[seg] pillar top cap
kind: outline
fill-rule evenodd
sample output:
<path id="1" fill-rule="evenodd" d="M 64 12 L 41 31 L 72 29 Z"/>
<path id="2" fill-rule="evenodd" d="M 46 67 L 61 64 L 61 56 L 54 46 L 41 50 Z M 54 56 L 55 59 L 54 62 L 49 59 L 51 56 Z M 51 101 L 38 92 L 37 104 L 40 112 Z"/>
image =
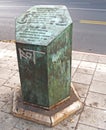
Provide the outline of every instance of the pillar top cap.
<path id="1" fill-rule="evenodd" d="M 58 35 L 67 27 L 72 23 L 72 21 L 70 15 L 66 6 L 60 5 L 40 5 L 32 7 L 23 14 L 16 19 L 16 42 L 22 43 L 29 44 L 37 45 L 46 46 Z"/>

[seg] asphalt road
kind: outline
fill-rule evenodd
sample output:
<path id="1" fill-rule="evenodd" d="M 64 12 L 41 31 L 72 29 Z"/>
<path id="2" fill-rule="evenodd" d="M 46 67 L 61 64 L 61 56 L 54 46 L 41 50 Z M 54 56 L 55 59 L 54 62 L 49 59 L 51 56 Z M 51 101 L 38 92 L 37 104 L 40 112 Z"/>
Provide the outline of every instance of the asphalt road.
<path id="1" fill-rule="evenodd" d="M 72 17 L 74 26 L 73 27 L 73 50 L 88 52 L 104 54 L 106 54 L 106 0 L 62 0 L 18 0 L 0 0 L 0 40 L 8 40 L 15 39 L 15 18 L 17 17 L 28 9 L 32 6 L 42 4 L 66 5 L 68 7 L 71 17 Z"/>

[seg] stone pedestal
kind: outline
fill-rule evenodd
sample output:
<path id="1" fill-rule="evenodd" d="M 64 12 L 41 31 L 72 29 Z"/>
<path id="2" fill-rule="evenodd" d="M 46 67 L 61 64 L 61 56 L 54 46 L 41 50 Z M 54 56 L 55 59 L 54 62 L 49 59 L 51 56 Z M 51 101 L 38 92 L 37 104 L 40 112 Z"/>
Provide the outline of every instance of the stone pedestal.
<path id="1" fill-rule="evenodd" d="M 63 102 L 62 102 L 53 108 L 49 110 L 43 109 L 36 106 L 24 103 L 22 99 L 22 94 L 20 89 L 18 87 L 14 93 L 13 104 L 13 115 L 17 117 L 18 117 L 35 122 L 41 124 L 51 127 L 56 125 L 61 121 L 65 119 L 69 116 L 71 115 L 72 116 L 76 113 L 80 112 L 83 106 L 83 105 L 78 96 L 73 85 L 71 85 L 71 94 L 70 98 L 66 100 Z"/>

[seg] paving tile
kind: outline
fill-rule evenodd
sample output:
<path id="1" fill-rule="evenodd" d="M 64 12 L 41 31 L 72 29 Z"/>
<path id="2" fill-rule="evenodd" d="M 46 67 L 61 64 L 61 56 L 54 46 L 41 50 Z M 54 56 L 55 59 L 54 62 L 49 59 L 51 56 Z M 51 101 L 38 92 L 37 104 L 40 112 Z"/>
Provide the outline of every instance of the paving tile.
<path id="1" fill-rule="evenodd" d="M 15 49 L 14 51 L 12 50 L 11 50 L 6 53 L 7 55 L 5 56 L 15 58 L 17 57 Z"/>
<path id="2" fill-rule="evenodd" d="M 6 50 L 4 49 L 0 49 L 0 59 L 4 58 L 6 55 L 5 56 Z"/>
<path id="3" fill-rule="evenodd" d="M 84 54 L 83 58 L 82 59 L 82 60 L 90 62 L 98 62 L 99 56 L 100 55 L 95 55 L 88 53 L 90 54 Z"/>
<path id="4" fill-rule="evenodd" d="M 5 55 L 5 56 L 10 57 L 16 57 L 16 51 L 11 50 L 6 50 Z"/>
<path id="5" fill-rule="evenodd" d="M 11 113 L 12 112 L 12 108 L 13 104 L 12 103 L 13 99 L 12 98 L 6 103 L 4 103 L 6 104 L 2 106 L 1 111 L 8 113 Z"/>
<path id="6" fill-rule="evenodd" d="M 80 63 L 80 60 L 72 60 L 72 67 L 73 67 L 77 68 Z"/>
<path id="7" fill-rule="evenodd" d="M 17 67 L 18 69 L 18 65 L 17 58 L 7 57 L 6 57 L 0 60 L 0 67 L 4 68 L 13 69 L 13 70 Z"/>
<path id="8" fill-rule="evenodd" d="M 106 64 L 106 55 L 103 55 L 99 56 L 98 64 L 99 63 L 101 63 Z"/>
<path id="9" fill-rule="evenodd" d="M 0 58 L 0 64 L 6 64 L 4 63 L 10 64 L 12 62 L 17 62 L 17 57 L 6 56 L 5 58 Z"/>
<path id="10" fill-rule="evenodd" d="M 74 51 L 72 51 L 72 59 L 75 60 L 81 60 L 83 57 L 83 53 Z"/>
<path id="11" fill-rule="evenodd" d="M 7 62 L 3 62 L 5 63 L 0 63 L 0 68 L 7 68 L 8 70 L 8 66 Z"/>
<path id="12" fill-rule="evenodd" d="M 106 64 L 97 64 L 96 72 L 97 70 L 97 72 L 101 72 L 106 73 Z"/>
<path id="13" fill-rule="evenodd" d="M 4 105 L 5 105 L 5 102 L 0 101 L 0 108 Z M 2 109 L 0 109 L 0 110 L 1 110 Z"/>
<path id="14" fill-rule="evenodd" d="M 43 127 L 43 125 L 40 125 L 35 123 L 33 124 L 29 127 L 28 126 L 28 130 L 44 130 Z"/>
<path id="15" fill-rule="evenodd" d="M 6 47 L 7 45 L 4 43 L 0 42 L 0 49 L 2 49 Z"/>
<path id="16" fill-rule="evenodd" d="M 15 128 L 19 129 L 20 130 L 25 130 L 29 129 L 29 128 L 32 124 L 32 122 L 22 119 L 19 119 L 19 120 L 15 126 Z M 36 126 L 35 129 L 37 129 Z"/>
<path id="17" fill-rule="evenodd" d="M 5 68 L 6 69 L 18 71 L 18 63 L 16 62 L 8 61 L 10 62 L 5 62 L 1 64 L 0 63 L 0 68 L 4 68 L 3 69 Z"/>
<path id="18" fill-rule="evenodd" d="M 17 128 L 12 128 L 14 129 L 10 129 L 13 130 L 21 130 Z"/>
<path id="19" fill-rule="evenodd" d="M 4 49 L 0 52 L 0 58 L 2 58 L 8 56 L 6 57 L 13 56 L 14 56 L 15 52 L 15 51 Z"/>
<path id="20" fill-rule="evenodd" d="M 15 43 L 11 43 L 7 45 L 6 48 L 8 50 L 16 50 L 16 46 Z"/>
<path id="21" fill-rule="evenodd" d="M 106 110 L 103 111 L 103 110 L 93 108 L 89 107 L 85 107 L 83 113 L 81 115 L 80 121 L 79 122 L 83 124 L 92 126 L 93 127 L 97 127 L 102 129 L 106 129 Z"/>
<path id="22" fill-rule="evenodd" d="M 106 83 L 104 82 L 96 81 L 92 81 L 90 88 L 90 91 L 97 92 L 99 93 L 106 94 Z"/>
<path id="23" fill-rule="evenodd" d="M 17 73 L 9 79 L 9 80 L 3 85 L 8 86 L 12 88 L 20 87 L 20 82 L 19 73 Z"/>
<path id="24" fill-rule="evenodd" d="M 8 116 L 8 114 L 0 111 L 0 122 L 1 124 L 4 120 L 5 121 L 6 116 Z"/>
<path id="25" fill-rule="evenodd" d="M 87 92 L 89 87 L 90 86 L 85 84 L 75 83 L 73 81 L 73 84 L 75 88 L 78 93 L 79 96 L 82 97 L 86 97 Z"/>
<path id="26" fill-rule="evenodd" d="M 8 64 L 8 69 L 9 69 L 13 70 L 18 71 L 18 62 L 13 62 L 10 64 Z"/>
<path id="27" fill-rule="evenodd" d="M 86 68 L 87 70 L 87 68 L 93 70 L 96 68 L 96 63 L 84 61 L 81 61 L 80 66 L 79 64 L 79 68 L 84 68 L 82 69 Z"/>
<path id="28" fill-rule="evenodd" d="M 13 94 L 13 90 L 10 88 L 3 86 L 1 87 L 0 88 L 0 101 L 9 102 L 7 101 L 11 100 Z"/>
<path id="29" fill-rule="evenodd" d="M 101 95 L 103 94 L 89 92 L 86 100 L 86 105 L 98 108 L 102 109 L 106 109 L 106 95 Z"/>
<path id="30" fill-rule="evenodd" d="M 13 129 L 15 125 L 18 121 L 19 119 L 14 117 L 11 115 L 0 111 L 0 130 L 9 130 Z"/>
<path id="31" fill-rule="evenodd" d="M 7 79 L 11 77 L 12 75 L 16 73 L 16 71 L 15 70 L 11 70 L 4 68 L 0 68 L 0 79 Z"/>
<path id="32" fill-rule="evenodd" d="M 6 80 L 2 79 L 0 79 L 0 88 Z"/>
<path id="33" fill-rule="evenodd" d="M 97 70 L 94 75 L 93 80 L 101 81 L 106 82 L 106 73 L 101 72 L 97 72 Z"/>
<path id="34" fill-rule="evenodd" d="M 76 130 L 100 130 L 97 128 L 91 127 L 86 125 L 80 124 L 79 123 Z"/>
<path id="35" fill-rule="evenodd" d="M 78 68 L 77 71 L 79 73 L 92 74 L 94 73 L 94 69 L 86 68 Z"/>
<path id="36" fill-rule="evenodd" d="M 75 82 L 89 85 L 90 84 L 92 79 L 92 75 L 85 74 L 81 73 L 75 73 L 72 79 L 73 82 Z"/>

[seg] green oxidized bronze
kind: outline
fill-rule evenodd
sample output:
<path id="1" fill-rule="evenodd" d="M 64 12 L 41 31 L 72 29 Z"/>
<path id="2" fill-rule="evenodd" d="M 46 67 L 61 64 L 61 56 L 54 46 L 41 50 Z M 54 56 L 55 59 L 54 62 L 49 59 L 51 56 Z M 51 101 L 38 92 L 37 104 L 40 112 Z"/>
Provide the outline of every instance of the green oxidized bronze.
<path id="1" fill-rule="evenodd" d="M 54 105 L 70 96 L 71 71 L 71 63 L 72 41 L 72 21 L 68 11 L 66 7 L 64 6 L 34 6 L 25 13 L 18 18 L 16 20 L 16 43 L 18 60 L 20 76 L 22 93 L 23 98 L 24 102 L 31 103 L 36 105 L 45 107 L 49 108 Z"/>

